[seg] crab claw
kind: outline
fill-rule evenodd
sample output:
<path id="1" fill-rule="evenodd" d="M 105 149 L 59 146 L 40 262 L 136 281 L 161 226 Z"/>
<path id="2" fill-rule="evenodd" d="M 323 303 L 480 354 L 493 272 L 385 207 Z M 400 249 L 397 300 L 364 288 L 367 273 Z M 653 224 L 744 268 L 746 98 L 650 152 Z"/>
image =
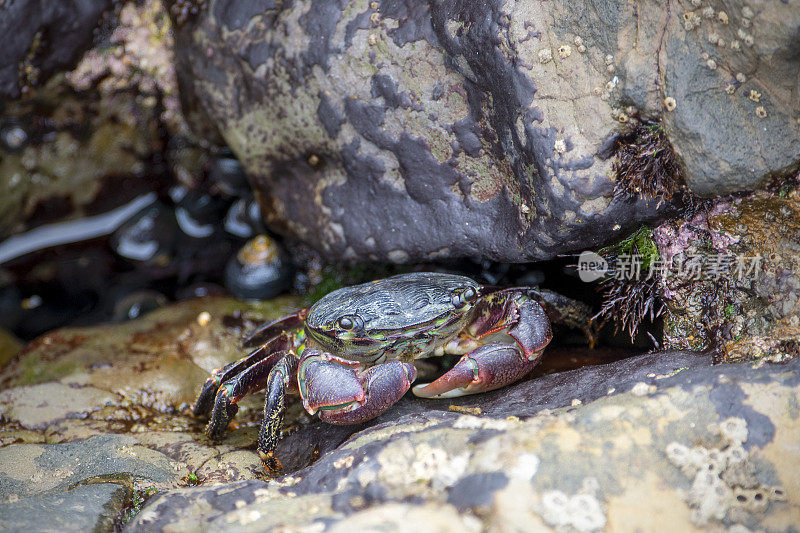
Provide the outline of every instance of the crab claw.
<path id="1" fill-rule="evenodd" d="M 517 305 L 518 318 L 517 322 L 508 332 L 522 349 L 526 359 L 538 361 L 540 352 L 549 344 L 553 337 L 551 326 L 546 314 L 540 304 L 526 298 Z"/>
<path id="2" fill-rule="evenodd" d="M 329 354 L 315 352 L 303 357 L 298 366 L 298 384 L 305 409 L 312 415 L 321 409 L 340 409 L 355 404 L 363 403 L 365 399 L 365 392 L 358 378 L 358 374 L 353 367 L 357 367 L 358 363 L 338 358 Z"/>
<path id="3" fill-rule="evenodd" d="M 417 371 L 413 365 L 397 361 L 393 361 L 371 367 L 361 374 L 359 378 L 365 391 L 365 402 L 353 408 L 326 410 L 320 411 L 320 418 L 328 423 L 345 425 L 361 423 L 376 417 L 385 411 L 400 399 L 408 390 L 416 377 Z"/>
<path id="4" fill-rule="evenodd" d="M 463 356 L 454 367 L 432 383 L 418 385 L 413 388 L 413 392 L 416 396 L 426 398 L 451 398 L 493 390 L 504 386 L 519 380 L 532 370 L 539 361 L 539 357 L 527 358 L 516 345 L 490 344 L 482 346 Z"/>

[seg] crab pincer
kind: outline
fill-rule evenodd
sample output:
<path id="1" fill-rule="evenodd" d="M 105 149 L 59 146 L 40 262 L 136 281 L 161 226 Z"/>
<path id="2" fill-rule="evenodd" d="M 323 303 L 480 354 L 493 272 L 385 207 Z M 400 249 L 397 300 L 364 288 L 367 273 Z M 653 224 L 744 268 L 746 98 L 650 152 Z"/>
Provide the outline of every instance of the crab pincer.
<path id="1" fill-rule="evenodd" d="M 455 366 L 432 383 L 416 385 L 412 391 L 416 396 L 426 398 L 450 398 L 489 391 L 500 388 L 520 380 L 538 364 L 542 352 L 552 338 L 550 324 L 542 308 L 523 293 L 514 298 L 505 301 L 502 310 L 502 314 L 497 321 L 502 327 L 489 328 L 485 331 L 476 330 L 476 337 L 494 338 L 499 333 L 505 332 L 514 342 L 484 344 L 462 356 Z M 487 314 L 491 314 L 491 307 Z"/>
<path id="2" fill-rule="evenodd" d="M 416 369 L 413 365 L 397 361 L 392 361 L 367 368 L 359 372 L 357 363 L 319 352 L 315 352 L 303 357 L 300 362 L 298 372 L 298 381 L 305 408 L 310 414 L 318 411 L 321 419 L 329 423 L 343 425 L 360 423 L 372 419 L 385 411 L 400 399 L 408 390 L 416 377 Z"/>

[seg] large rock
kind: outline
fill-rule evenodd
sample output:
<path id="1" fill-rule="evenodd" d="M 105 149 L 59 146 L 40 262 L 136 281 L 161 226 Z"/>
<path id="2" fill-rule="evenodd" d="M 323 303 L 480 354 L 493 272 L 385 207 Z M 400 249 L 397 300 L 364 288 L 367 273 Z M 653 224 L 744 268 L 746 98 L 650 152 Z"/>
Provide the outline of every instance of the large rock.
<path id="1" fill-rule="evenodd" d="M 310 418 L 293 396 L 277 453 L 288 474 L 268 483 L 254 447 L 263 410 L 263 394 L 244 399 L 234 425 L 221 442 L 211 442 L 202 434 L 203 422 L 192 417 L 188 408 L 209 370 L 240 356 L 239 339 L 246 329 L 292 310 L 300 302 L 287 298 L 267 304 L 247 304 L 227 299 L 201 299 L 171 306 L 126 324 L 58 330 L 27 346 L 0 374 L 0 525 L 5 529 L 40 529 L 48 524 L 48 506 L 59 505 L 59 523 L 107 531 L 132 517 L 131 530 L 269 529 L 280 525 L 334 530 L 360 529 L 381 523 L 401 530 L 409 524 L 473 531 L 483 528 L 547 526 L 587 531 L 607 527 L 649 530 L 669 517 L 680 528 L 742 524 L 778 531 L 787 528 L 800 503 L 800 458 L 793 446 L 800 434 L 792 409 L 800 388 L 800 360 L 753 369 L 748 364 L 712 366 L 709 357 L 686 352 L 662 352 L 530 379 L 498 391 L 450 400 L 404 399 L 377 419 L 361 426 L 334 426 Z M 135 514 L 147 496 L 153 502 Z"/>
<path id="2" fill-rule="evenodd" d="M 218 446 L 202 437 L 203 421 L 192 418 L 188 408 L 210 371 L 244 355 L 239 346 L 241 328 L 224 324 L 234 311 L 240 311 L 251 326 L 253 319 L 273 319 L 297 308 L 293 299 L 276 300 L 268 304 L 247 304 L 228 299 L 200 299 L 156 311 L 139 320 L 118 325 L 65 329 L 48 334 L 28 345 L 0 374 L 0 447 L 0 488 L 21 497 L 28 478 L 38 477 L 40 487 L 61 490 L 83 479 L 125 471 L 135 473 L 160 487 L 176 485 L 191 472 L 210 479 L 233 481 L 260 469 L 257 455 L 242 450 L 255 446 L 257 427 L 263 414 L 263 398 L 252 397 L 243 402 L 237 421 L 240 427 Z M 56 468 L 71 472 L 64 483 L 46 473 Z M 290 423 L 306 423 L 297 404 L 288 419 Z M 63 465 L 54 460 L 44 460 L 47 452 L 63 459 Z M 31 461 L 42 463 L 38 470 L 32 467 Z M 73 457 L 80 458 L 81 464 L 71 462 Z M 101 462 L 103 455 L 115 459 Z"/>
<path id="3" fill-rule="evenodd" d="M 617 52 L 615 43 L 593 41 L 589 27 L 601 27 L 601 12 L 548 3 L 436 2 L 428 6 L 413 2 L 318 2 L 283 4 L 229 0 L 210 2 L 202 15 L 176 32 L 178 71 L 184 99 L 203 107 L 248 170 L 270 225 L 306 240 L 332 258 L 357 258 L 400 262 L 434 258 L 480 256 L 509 261 L 538 259 L 602 241 L 636 221 L 655 216 L 655 203 L 612 201 L 609 152 L 617 124 L 603 95 L 610 78 L 603 56 Z M 579 53 L 573 41 L 578 34 L 586 36 L 587 53 Z M 567 23 L 586 16 L 585 29 Z"/>
<path id="4" fill-rule="evenodd" d="M 0 505 L 0 527 L 7 531 L 113 531 L 117 518 L 117 514 L 121 513 L 127 500 L 125 488 L 113 483 L 94 483 L 78 486 L 68 491 L 58 493 L 42 494 Z"/>
<path id="5" fill-rule="evenodd" d="M 53 73 L 71 68 L 92 43 L 95 30 L 99 27 L 103 13 L 111 8 L 112 0 L 72 0 L 53 2 L 38 0 L 6 0 L 0 4 L 0 47 L 3 51 L 3 57 L 0 63 L 0 95 L 5 98 L 17 98 L 21 93 L 21 89 L 45 82 Z"/>
<path id="6" fill-rule="evenodd" d="M 184 102 L 205 132 L 215 126 L 247 167 L 271 227 L 305 240 L 332 258 L 355 258 L 401 262 L 446 257 L 481 256 L 504 261 L 528 261 L 591 246 L 619 235 L 632 224 L 659 216 L 655 202 L 614 199 L 610 156 L 617 135 L 632 114 L 664 119 L 665 129 L 683 162 L 692 191 L 705 195 L 755 187 L 770 175 L 800 161 L 800 128 L 795 84 L 798 66 L 792 32 L 800 16 L 796 3 L 693 2 L 691 12 L 672 2 L 446 2 L 358 1 L 279 3 L 270 1 L 218 0 L 207 2 L 205 11 L 179 28 L 176 37 L 179 80 Z"/>
<path id="7" fill-rule="evenodd" d="M 694 0 L 690 3 L 651 1 L 637 4 L 639 18 L 619 34 L 624 48 L 623 65 L 624 95 L 649 113 L 662 114 L 669 139 L 683 163 L 688 186 L 697 195 L 712 196 L 756 188 L 773 176 L 792 171 L 800 162 L 800 94 L 796 83 L 800 74 L 800 43 L 797 38 L 797 29 L 800 24 L 800 1 L 773 2 L 768 0 L 726 1 Z M 665 98 L 674 98 L 675 110 L 661 113 Z"/>
<path id="8" fill-rule="evenodd" d="M 667 523 L 675 530 L 686 531 L 755 528 L 767 531 L 785 531 L 794 525 L 800 511 L 799 456 L 795 445 L 800 433 L 792 408 L 800 391 L 800 361 L 754 370 L 746 365 L 708 366 L 708 359 L 674 351 L 529 381 L 469 403 L 485 407 L 481 417 L 406 404 L 407 413 L 365 429 L 303 471 L 273 482 L 253 481 L 168 491 L 153 499 L 131 523 L 130 530 L 169 531 L 179 526 L 192 532 L 220 528 L 233 531 L 299 530 L 348 531 L 372 528 L 395 531 L 414 529 L 450 531 L 542 531 L 659 530 Z M 560 388 L 563 395 L 555 401 L 541 397 Z M 528 399 L 527 403 L 502 403 L 506 396 Z M 542 409 L 551 402 L 561 409 Z"/>
<path id="9" fill-rule="evenodd" d="M 208 482 L 229 482 L 256 477 L 261 471 L 260 461 L 254 451 L 264 398 L 245 399 L 237 419 L 240 428 L 230 432 L 224 442 L 214 443 L 202 436 L 203 421 L 192 418 L 188 408 L 209 371 L 243 355 L 239 347 L 242 325 L 272 319 L 296 308 L 295 299 L 280 299 L 267 304 L 247 304 L 224 298 L 191 301 L 152 313 L 140 320 L 118 325 L 65 329 L 47 335 L 30 344 L 2 369 L 0 399 L 0 526 L 4 531 L 66 529 L 110 531 L 135 513 L 144 499 L 156 492 L 197 483 L 198 478 Z M 291 424 L 306 424 L 308 419 L 295 402 L 286 420 Z M 299 467 L 308 465 L 309 454 L 299 458 Z M 58 518 L 52 518 L 53 506 L 58 506 Z"/>

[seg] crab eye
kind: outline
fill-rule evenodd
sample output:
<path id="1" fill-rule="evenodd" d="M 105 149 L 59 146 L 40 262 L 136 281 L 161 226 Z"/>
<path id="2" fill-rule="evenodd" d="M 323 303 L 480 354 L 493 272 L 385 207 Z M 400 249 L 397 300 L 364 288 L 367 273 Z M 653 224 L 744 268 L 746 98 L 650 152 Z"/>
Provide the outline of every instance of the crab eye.
<path id="1" fill-rule="evenodd" d="M 457 308 L 463 307 L 472 301 L 477 295 L 477 291 L 472 287 L 466 287 L 466 288 L 454 290 L 451 296 L 451 301 L 453 305 Z"/>
<path id="2" fill-rule="evenodd" d="M 363 320 L 357 315 L 346 315 L 339 318 L 337 322 L 339 327 L 345 330 L 358 330 L 363 328 Z"/>

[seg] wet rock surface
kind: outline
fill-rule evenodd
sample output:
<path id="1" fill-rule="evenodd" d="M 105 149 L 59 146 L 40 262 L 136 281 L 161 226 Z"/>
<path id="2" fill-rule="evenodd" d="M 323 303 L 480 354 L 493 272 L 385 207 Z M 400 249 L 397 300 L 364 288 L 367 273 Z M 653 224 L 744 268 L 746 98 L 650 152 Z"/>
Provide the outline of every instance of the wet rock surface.
<path id="1" fill-rule="evenodd" d="M 202 435 L 203 422 L 190 417 L 188 408 L 209 371 L 241 356 L 239 345 L 242 326 L 281 316 L 299 304 L 292 298 L 274 300 L 269 304 L 247 304 L 222 297 L 181 303 L 155 312 L 140 320 L 117 325 L 58 330 L 30 344 L 2 370 L 0 398 L 0 512 L 3 528 L 47 527 L 48 514 L 41 511 L 51 503 L 61 506 L 65 528 L 111 530 L 122 518 L 131 516 L 145 498 L 159 491 L 197 483 L 198 479 L 225 482 L 256 477 L 262 471 L 254 450 L 263 399 L 256 398 L 243 402 L 237 422 L 241 428 L 231 432 L 223 443 L 213 443 Z"/>
<path id="2" fill-rule="evenodd" d="M 695 2 L 689 4 L 646 2 L 622 6 L 603 2 L 441 2 L 419 5 L 393 1 L 281 4 L 220 0 L 208 2 L 204 11 L 180 27 L 176 36 L 179 81 L 190 109 L 208 117 L 194 125 L 201 131 L 215 125 L 248 170 L 270 225 L 314 245 L 331 258 L 386 260 L 396 262 L 479 255 L 497 260 L 520 261 L 553 257 L 556 253 L 594 246 L 642 221 L 659 217 L 657 202 L 615 200 L 611 168 L 614 141 L 634 115 L 660 119 L 685 168 L 690 189 L 702 196 L 758 187 L 769 175 L 786 171 L 800 160 L 800 131 L 795 80 L 798 67 L 792 34 L 799 13 L 791 3 Z"/>
<path id="3" fill-rule="evenodd" d="M 254 452 L 263 396 L 245 399 L 233 425 L 221 442 L 210 442 L 202 433 L 203 421 L 192 418 L 188 409 L 208 371 L 240 356 L 240 336 L 257 322 L 295 310 L 299 302 L 288 298 L 258 305 L 214 298 L 184 302 L 151 313 L 142 319 L 118 325 L 58 330 L 31 344 L 2 371 L 0 399 L 0 511 L 5 529 L 42 525 L 42 509 L 58 503 L 65 523 L 94 524 L 102 531 L 127 522 L 129 530 L 206 529 L 210 527 L 264 530 L 282 525 L 330 530 L 369 526 L 399 529 L 415 524 L 472 531 L 498 524 L 591 530 L 622 523 L 649 529 L 667 513 L 684 526 L 766 524 L 769 531 L 784 530 L 800 501 L 796 456 L 790 446 L 800 435 L 790 407 L 800 391 L 800 365 L 796 359 L 782 365 L 711 365 L 710 357 L 686 352 L 662 352 L 530 379 L 500 391 L 452 400 L 405 399 L 379 418 L 361 426 L 337 427 L 309 418 L 295 400 L 290 406 L 278 455 L 288 475 L 270 480 Z"/>
<path id="4" fill-rule="evenodd" d="M 645 28 L 635 37 L 631 28 L 623 34 L 627 45 L 622 63 L 623 95 L 650 113 L 669 108 L 667 98 L 673 98 L 675 109 L 661 113 L 668 136 L 683 164 L 689 188 L 696 194 L 709 197 L 759 187 L 773 174 L 786 175 L 800 164 L 800 95 L 795 81 L 800 70 L 797 40 L 793 35 L 800 20 L 799 4 L 791 2 L 747 1 L 670 2 L 664 11 L 655 9 L 656 2 L 647 2 L 638 8 L 637 28 Z M 650 70 L 646 81 L 638 77 L 652 65 L 655 57 L 657 71 Z"/>
<path id="5" fill-rule="evenodd" d="M 265 237 L 251 184 L 268 225 L 319 249 L 327 258 L 398 263 L 459 258 L 524 262 L 599 245 L 671 213 L 669 206 L 639 193 L 615 196 L 614 149 L 641 128 L 657 128 L 675 149 L 690 193 L 708 195 L 748 190 L 795 173 L 800 160 L 798 2 L 692 0 L 687 2 L 479 2 L 179 0 L 41 2 L 0 0 L 0 96 L 0 239 L 68 219 L 99 217 L 129 202 L 149 199 L 97 249 L 39 250 L 26 263 L 12 238 L 0 247 L 0 525 L 2 530 L 407 530 L 656 530 L 668 523 L 678 530 L 787 531 L 799 523 L 800 281 L 797 179 L 773 182 L 767 189 L 704 203 L 687 196 L 686 219 L 662 224 L 652 236 L 661 258 L 687 253 L 708 261 L 720 253 L 762 258 L 756 276 L 664 281 L 666 350 L 558 373 L 570 345 L 548 348 L 552 359 L 522 383 L 486 394 L 449 400 L 405 398 L 382 416 L 359 426 L 332 426 L 309 416 L 292 397 L 277 453 L 284 475 L 265 472 L 255 451 L 264 394 L 246 398 L 221 441 L 209 441 L 190 406 L 209 372 L 243 355 L 239 339 L 256 324 L 294 311 L 303 304 L 297 297 L 250 304 L 222 297 L 187 300 L 125 322 L 172 299 L 219 292 L 223 265 L 229 290 L 242 297 L 271 298 L 291 281 L 288 257 Z M 95 321 L 112 307 L 117 324 L 57 329 L 22 347 L 14 335 L 27 340 L 88 310 L 87 293 Z M 27 285 L 29 278 L 43 285 L 59 280 L 70 284 L 54 298 Z M 322 258 L 293 241 L 309 268 L 323 273 Z M 140 281 L 185 281 L 167 296 Z M 714 349 L 723 366 L 689 350 Z M 571 326 L 591 332 L 584 318 Z"/>
<path id="6" fill-rule="evenodd" d="M 798 189 L 799 177 L 786 181 L 780 189 L 719 200 L 688 220 L 671 221 L 656 228 L 654 235 L 664 265 L 673 264 L 669 274 L 659 278 L 667 308 L 665 327 L 665 342 L 671 348 L 699 350 L 715 349 L 722 360 L 730 361 L 767 358 L 775 362 L 800 355 L 800 314 L 797 303 L 800 299 L 800 224 L 800 195 Z"/>
<path id="7" fill-rule="evenodd" d="M 682 367 L 687 355 L 673 352 L 642 357 L 637 368 L 617 369 L 621 362 L 596 369 L 607 388 L 620 378 L 641 379 L 627 391 L 625 385 L 597 400 L 524 416 L 525 409 L 497 408 L 478 416 L 428 410 L 412 412 L 360 432 L 308 468 L 274 482 L 250 481 L 166 492 L 150 502 L 132 522 L 129 529 L 167 530 L 178 524 L 191 530 L 221 527 L 234 530 L 268 530 L 283 527 L 336 531 L 380 524 L 383 530 L 404 530 L 411 523 L 448 531 L 490 528 L 595 531 L 606 529 L 654 529 L 667 520 L 678 529 L 691 530 L 737 525 L 781 532 L 795 522 L 798 512 L 797 455 L 785 447 L 798 438 L 800 428 L 787 410 L 798 393 L 798 362 L 754 370 L 744 365 Z M 541 379 L 511 387 L 510 394 L 529 394 L 534 404 Z M 649 371 L 654 360 L 673 369 L 663 376 Z M 579 378 L 582 370 L 566 373 Z"/>
<path id="8" fill-rule="evenodd" d="M 573 42 L 574 34 L 544 37 L 551 18 L 578 16 L 546 5 L 442 2 L 414 6 L 401 2 L 347 2 L 280 5 L 220 0 L 208 3 L 206 11 L 176 32 L 178 73 L 184 95 L 203 108 L 249 172 L 269 224 L 312 244 L 331 258 L 355 258 L 398 262 L 479 255 L 490 259 L 520 261 L 541 258 L 600 241 L 637 220 L 655 216 L 655 203 L 612 201 L 609 157 L 615 128 L 608 104 L 590 90 L 607 85 L 606 67 L 601 58 L 575 52 L 564 58 L 538 59 L 558 41 Z M 596 22 L 597 14 L 583 14 Z"/>
<path id="9" fill-rule="evenodd" d="M 38 35 L 25 51 L 35 64 L 28 67 L 39 72 L 21 98 L 14 97 L 12 86 L 0 85 L 0 92 L 11 91 L 0 110 L 0 239 L 46 223 L 102 214 L 148 192 L 162 191 L 176 180 L 166 174 L 161 154 L 166 149 L 167 131 L 176 137 L 185 132 L 178 107 L 171 57 L 168 19 L 155 8 L 152 0 L 140 5 L 95 1 L 74 1 L 51 3 L 17 0 L 0 4 L 0 33 L 5 39 L 25 41 L 28 32 Z M 194 170 L 197 163 L 184 156 L 181 162 Z M 103 28 L 94 43 L 93 32 L 103 19 Z M 16 74 L 20 64 L 12 61 L 6 66 Z M 59 72 L 50 77 L 57 64 Z"/>
<path id="10" fill-rule="evenodd" d="M 66 492 L 40 494 L 1 505 L 3 515 L 0 519 L 0 527 L 7 531 L 41 531 L 50 530 L 73 531 L 112 531 L 117 516 L 122 510 L 126 501 L 125 490 L 117 484 L 109 483 L 98 483 L 78 486 Z"/>

